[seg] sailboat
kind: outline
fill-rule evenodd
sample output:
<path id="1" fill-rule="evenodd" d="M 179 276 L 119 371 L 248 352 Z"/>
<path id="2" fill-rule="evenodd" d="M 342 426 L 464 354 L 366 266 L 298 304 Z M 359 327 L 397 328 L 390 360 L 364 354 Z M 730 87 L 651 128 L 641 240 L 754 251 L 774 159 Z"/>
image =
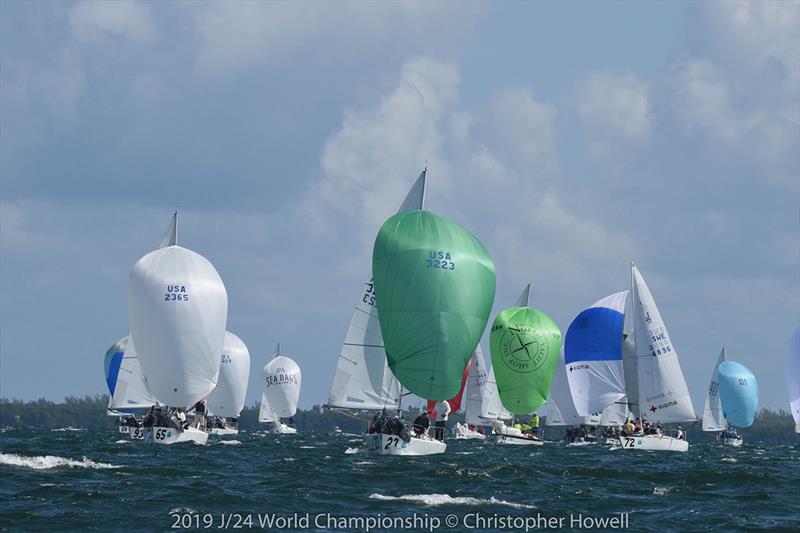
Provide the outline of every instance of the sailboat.
<path id="1" fill-rule="evenodd" d="M 159 401 L 172 409 L 165 413 L 162 405 L 146 418 L 145 439 L 164 444 L 187 441 L 204 444 L 209 436 L 203 429 L 204 420 L 199 417 L 191 427 L 183 422 L 185 411 L 207 396 L 216 386 L 220 368 L 220 362 L 227 319 L 228 301 L 225 286 L 213 265 L 202 255 L 177 245 L 177 211 L 172 218 L 161 247 L 143 256 L 134 266 L 129 278 L 128 301 L 131 340 L 135 345 L 148 388 Z"/>
<path id="2" fill-rule="evenodd" d="M 585 416 L 578 415 L 571 395 L 564 358 L 564 348 L 562 347 L 558 366 L 554 375 L 550 393 L 545 410 L 545 426 L 568 427 L 568 436 L 577 435 L 574 439 L 568 439 L 572 445 L 583 445 L 593 443 L 588 440 L 579 436 L 581 431 L 586 427 L 598 426 L 600 422 L 600 416 L 593 415 Z"/>
<path id="3" fill-rule="evenodd" d="M 250 369 L 250 355 L 246 346 L 240 338 L 226 330 L 220 362 L 220 370 L 216 388 L 206 397 L 206 406 L 208 414 L 207 430 L 209 434 L 225 435 L 238 433 L 238 418 L 244 406 L 248 385 Z"/>
<path id="4" fill-rule="evenodd" d="M 384 348 L 376 304 L 374 283 L 371 274 L 359 296 L 339 356 L 335 375 L 326 406 L 330 408 L 357 411 L 371 411 L 385 414 L 387 411 L 400 413 L 402 396 L 401 385 L 389 368 Z M 426 170 L 423 170 L 408 193 L 398 212 L 423 209 L 426 183 Z"/>
<path id="5" fill-rule="evenodd" d="M 518 305 L 504 310 L 497 316 L 491 328 L 490 343 L 493 368 L 496 372 L 498 392 L 503 405 L 513 415 L 530 415 L 546 404 L 549 395 L 554 375 L 558 365 L 561 342 L 561 332 L 553 320 L 544 313 L 529 306 L 530 290 L 529 284 L 524 291 Z M 508 427 L 498 421 L 493 427 L 498 444 L 537 445 L 543 444 L 543 440 L 535 432 L 525 433 L 514 427 Z"/>
<path id="6" fill-rule="evenodd" d="M 290 419 L 296 414 L 301 386 L 301 372 L 299 367 L 293 359 L 280 354 L 280 344 L 278 344 L 273 358 L 262 368 L 262 382 L 263 386 L 262 397 L 259 413 L 259 423 L 272 423 L 272 432 L 280 434 L 293 434 L 297 432 L 296 428 L 290 426 L 283 422 L 282 419 Z"/>
<path id="7" fill-rule="evenodd" d="M 795 331 L 790 341 L 789 349 L 787 355 L 787 386 L 791 412 L 795 423 L 795 433 L 800 433 L 800 326 Z"/>
<path id="8" fill-rule="evenodd" d="M 631 295 L 632 335 L 627 336 L 623 345 L 623 365 L 628 402 L 634 415 L 653 424 L 692 422 L 697 419 L 680 365 L 677 354 L 663 320 L 650 291 L 636 265 L 631 265 Z M 678 433 L 675 437 L 664 434 L 654 434 L 638 436 L 620 436 L 620 444 L 623 450 L 637 449 L 667 451 L 688 451 L 689 444 L 685 439 L 682 428 L 678 425 Z"/>
<path id="9" fill-rule="evenodd" d="M 722 435 L 727 445 L 740 446 L 743 441 L 736 431 L 736 427 L 745 428 L 750 427 L 755 419 L 758 403 L 758 384 L 752 372 L 745 366 L 733 361 L 723 361 L 718 365 L 717 373 L 720 401 L 722 406 L 723 414 L 729 425 L 726 432 Z"/>
<path id="10" fill-rule="evenodd" d="M 104 363 L 106 380 L 110 396 L 107 408 L 108 415 L 118 417 L 117 424 L 119 433 L 128 434 L 133 439 L 143 439 L 144 433 L 141 422 L 141 415 L 156 403 L 148 389 L 144 379 L 138 357 L 129 336 L 125 336 L 113 344 L 106 352 Z"/>
<path id="11" fill-rule="evenodd" d="M 723 348 L 719 355 L 713 370 L 709 385 L 704 408 L 702 423 L 702 430 L 705 432 L 719 432 L 718 439 L 722 441 L 725 445 L 729 445 L 735 447 L 741 446 L 743 439 L 737 434 L 735 435 L 728 432 L 728 422 L 724 414 L 720 394 L 720 387 L 718 379 L 718 368 L 725 360 L 725 349 Z"/>
<path id="12" fill-rule="evenodd" d="M 381 334 L 390 371 L 405 389 L 421 398 L 438 401 L 455 397 L 461 386 L 463 372 L 476 348 L 486 326 L 494 297 L 496 279 L 492 260 L 483 244 L 471 233 L 459 225 L 439 215 L 421 209 L 401 212 L 385 221 L 378 233 L 373 250 L 373 273 Z M 382 454 L 424 455 L 445 452 L 444 442 L 409 435 L 400 416 L 386 419 L 377 418 L 367 438 L 367 449 Z"/>

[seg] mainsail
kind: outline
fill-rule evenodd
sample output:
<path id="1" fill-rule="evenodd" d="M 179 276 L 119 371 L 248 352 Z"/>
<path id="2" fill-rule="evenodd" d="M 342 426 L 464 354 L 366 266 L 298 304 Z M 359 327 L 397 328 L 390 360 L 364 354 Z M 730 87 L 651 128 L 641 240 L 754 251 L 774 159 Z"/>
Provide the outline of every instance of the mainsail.
<path id="1" fill-rule="evenodd" d="M 483 425 L 487 423 L 481 416 L 488 377 L 488 373 L 483 355 L 479 344 L 476 348 L 476 350 L 472 357 L 469 367 L 470 369 L 464 393 L 465 418 L 466 424 L 477 425 Z"/>
<path id="2" fill-rule="evenodd" d="M 696 420 L 696 416 L 675 349 L 671 341 L 666 327 L 649 289 L 637 268 L 633 264 L 633 304 L 637 374 L 635 383 L 628 383 L 628 373 L 625 374 L 627 388 L 638 387 L 638 410 L 640 415 L 650 421 L 664 423 Z"/>
<path id="3" fill-rule="evenodd" d="M 727 425 L 720 398 L 720 388 L 717 375 L 718 368 L 725 360 L 725 350 L 723 347 L 714 366 L 708 390 L 703 413 L 702 426 L 702 431 L 722 431 L 727 429 Z"/>
<path id="4" fill-rule="evenodd" d="M 421 210 L 396 214 L 385 222 L 377 235 L 373 252 L 373 273 L 382 335 L 390 369 L 404 387 L 421 398 L 439 400 L 454 397 L 460 388 L 462 374 L 478 343 L 486 326 L 494 297 L 496 283 L 494 265 L 485 247 L 474 235 L 454 222 L 431 212 Z"/>
<path id="5" fill-rule="evenodd" d="M 106 353 L 104 363 L 106 379 L 110 395 L 108 406 L 108 411 L 122 412 L 145 409 L 155 404 L 156 400 L 151 394 L 147 387 L 135 349 L 129 335 L 125 336 L 112 345 Z"/>
<path id="6" fill-rule="evenodd" d="M 371 275 L 354 310 L 344 343 L 341 349 L 334 379 L 329 396 L 328 406 L 334 407 L 373 410 L 390 409 L 394 410 L 399 408 L 401 395 L 400 384 L 389 369 L 385 354 L 375 299 L 374 284 Z M 415 182 L 401 206 L 398 212 L 417 210 L 423 209 L 425 192 L 427 171 L 423 170 Z"/>
<path id="7" fill-rule="evenodd" d="M 561 345 L 561 331 L 551 318 L 537 309 L 524 306 L 505 309 L 496 318 L 491 328 L 490 343 L 493 367 L 497 380 L 497 387 L 503 406 L 510 412 L 516 415 L 530 414 L 544 405 L 549 395 L 553 377 L 557 367 Z"/>
<path id="8" fill-rule="evenodd" d="M 787 356 L 787 385 L 790 404 L 790 408 L 795 424 L 795 432 L 800 434 L 800 326 L 795 331 L 791 339 Z"/>
<path id="9" fill-rule="evenodd" d="M 745 428 L 751 426 L 754 420 L 758 404 L 758 386 L 754 374 L 745 366 L 733 361 L 724 361 L 718 366 L 717 377 L 719 384 L 720 397 L 725 417 L 732 425 Z"/>
<path id="10" fill-rule="evenodd" d="M 512 417 L 511 413 L 503 407 L 497 388 L 497 381 L 494 372 L 494 367 L 489 367 L 489 373 L 484 393 L 484 398 L 482 407 L 481 418 L 488 421 L 501 420 L 510 420 Z"/>
<path id="11" fill-rule="evenodd" d="M 150 392 L 161 402 L 177 407 L 188 407 L 207 396 L 216 386 L 227 319 L 228 300 L 224 284 L 213 265 L 204 257 L 188 249 L 173 245 L 150 252 L 135 263 L 129 278 L 128 299 L 130 330 Z"/>
<path id="12" fill-rule="evenodd" d="M 629 291 L 622 291 L 603 298 L 579 314 L 570 325 L 565 336 L 565 359 L 568 379 L 575 407 L 578 413 L 583 416 L 602 411 L 610 406 L 619 404 L 626 395 L 623 361 L 623 332 L 626 302 Z M 624 415 L 627 408 L 616 408 Z"/>
<path id="13" fill-rule="evenodd" d="M 274 417 L 283 418 L 293 417 L 296 412 L 301 386 L 301 372 L 295 361 L 288 357 L 279 355 L 279 345 L 275 357 L 265 365 L 262 371 L 263 395 L 262 399 L 266 400 L 266 410 Z M 262 409 L 265 408 L 262 402 Z"/>
<path id="14" fill-rule="evenodd" d="M 216 388 L 206 397 L 208 414 L 229 418 L 237 418 L 244 407 L 249 378 L 250 366 L 250 355 L 246 346 L 240 338 L 232 333 L 226 331 L 220 362 L 220 371 Z"/>

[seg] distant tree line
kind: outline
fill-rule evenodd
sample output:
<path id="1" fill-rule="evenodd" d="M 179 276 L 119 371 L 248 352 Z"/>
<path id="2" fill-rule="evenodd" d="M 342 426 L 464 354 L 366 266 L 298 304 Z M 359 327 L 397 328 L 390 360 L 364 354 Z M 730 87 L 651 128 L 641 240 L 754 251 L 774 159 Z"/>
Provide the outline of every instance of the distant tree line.
<path id="1" fill-rule="evenodd" d="M 60 403 L 42 399 L 31 401 L 24 401 L 16 399 L 0 399 L 0 427 L 12 426 L 52 428 L 65 427 L 100 428 L 112 428 L 115 418 L 106 414 L 108 395 L 97 395 L 80 398 L 68 396 Z M 300 432 L 321 433 L 331 432 L 337 427 L 345 432 L 358 434 L 364 432 L 368 420 L 374 413 L 331 410 L 317 405 L 308 410 L 298 410 L 292 421 Z M 794 422 L 790 414 L 782 410 L 763 409 L 757 414 L 754 424 L 749 428 L 739 430 L 746 442 L 761 442 L 771 444 L 800 442 L 800 435 L 794 435 Z M 239 419 L 240 429 L 253 430 L 266 427 L 258 422 L 259 405 L 255 404 L 244 409 Z M 682 425 L 687 430 L 689 442 L 712 441 L 715 434 L 702 432 L 701 426 L 699 422 Z M 559 440 L 564 434 L 564 428 L 544 426 L 545 436 L 548 440 Z M 450 425 L 464 421 L 461 413 L 450 417 Z M 412 420 L 418 413 L 418 409 L 404 412 L 405 419 Z"/>

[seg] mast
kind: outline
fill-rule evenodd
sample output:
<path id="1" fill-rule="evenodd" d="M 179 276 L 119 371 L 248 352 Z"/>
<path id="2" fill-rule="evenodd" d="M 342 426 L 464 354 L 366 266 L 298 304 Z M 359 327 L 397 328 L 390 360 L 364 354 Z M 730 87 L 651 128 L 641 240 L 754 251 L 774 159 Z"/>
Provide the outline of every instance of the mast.
<path id="1" fill-rule="evenodd" d="M 638 364 L 633 368 L 631 368 L 629 372 L 625 372 L 626 375 L 630 375 L 632 379 L 626 379 L 627 399 L 630 408 L 635 418 L 641 419 L 641 414 L 639 405 L 638 382 Z M 634 275 L 635 262 L 631 260 L 630 265 L 631 309 L 631 318 L 632 330 L 629 335 L 632 341 L 628 344 L 633 346 L 633 357 L 629 359 L 628 365 L 623 360 L 623 365 L 630 366 L 631 360 L 638 362 L 636 358 L 638 357 L 636 350 L 636 332 L 637 328 L 636 317 L 636 293 Z M 631 389 L 637 388 L 635 395 L 636 402 L 631 403 Z"/>
<path id="2" fill-rule="evenodd" d="M 422 181 L 422 190 L 420 206 L 419 210 L 423 210 L 425 207 L 425 201 L 427 189 L 427 163 L 423 170 L 420 177 Z"/>

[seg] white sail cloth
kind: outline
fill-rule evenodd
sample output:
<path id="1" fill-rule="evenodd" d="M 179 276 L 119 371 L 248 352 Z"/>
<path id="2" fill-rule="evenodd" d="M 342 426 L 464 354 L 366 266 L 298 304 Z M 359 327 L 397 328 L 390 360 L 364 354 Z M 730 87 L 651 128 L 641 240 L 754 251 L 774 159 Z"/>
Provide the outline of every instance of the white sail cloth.
<path id="1" fill-rule="evenodd" d="M 277 418 L 286 418 L 294 416 L 297 410 L 301 384 L 301 372 L 299 367 L 291 358 L 284 356 L 277 356 L 267 363 L 262 370 L 263 395 L 262 400 L 266 400 L 266 408 L 262 401 L 262 409 L 273 418 L 265 421 L 273 421 Z"/>
<path id="2" fill-rule="evenodd" d="M 332 407 L 373 410 L 389 409 L 394 410 L 399 408 L 401 395 L 400 384 L 391 372 L 387 363 L 377 311 L 373 281 L 371 276 L 357 303 L 340 353 L 335 375 L 327 404 Z M 423 171 L 415 182 L 401 206 L 399 212 L 423 209 L 426 183 L 426 171 Z"/>
<path id="3" fill-rule="evenodd" d="M 601 412 L 608 407 L 619 403 L 626 395 L 626 389 L 623 365 L 622 348 L 626 303 L 629 291 L 621 291 L 604 298 L 585 309 L 576 317 L 570 325 L 565 336 L 565 359 L 568 379 L 575 408 L 579 415 L 586 416 Z"/>
<path id="4" fill-rule="evenodd" d="M 233 333 L 226 331 L 220 362 L 220 370 L 216 388 L 206 397 L 208 414 L 229 418 L 237 418 L 244 407 L 248 384 L 251 363 L 249 351 L 241 339 Z"/>
<path id="5" fill-rule="evenodd" d="M 125 336 L 109 348 L 106 357 L 106 372 L 110 393 L 108 409 L 112 411 L 119 411 L 145 409 L 155 404 L 156 400 L 148 389 L 134 345 L 129 336 Z"/>
<path id="6" fill-rule="evenodd" d="M 483 405 L 486 394 L 487 385 L 489 374 L 483 354 L 480 345 L 478 345 L 475 352 L 472 357 L 472 361 L 464 393 L 464 402 L 465 420 L 467 424 L 474 425 L 487 425 L 488 421 L 481 417 L 483 410 Z"/>
<path id="7" fill-rule="evenodd" d="M 787 359 L 787 382 L 790 404 L 790 408 L 795 424 L 795 432 L 800 434 L 800 326 L 795 331 L 791 339 Z"/>
<path id="8" fill-rule="evenodd" d="M 179 246 L 168 246 L 149 253 L 140 259 L 134 266 L 129 279 L 129 312 L 130 330 L 149 389 L 159 401 L 175 407 L 189 407 L 209 394 L 216 386 L 227 319 L 228 298 L 224 285 L 214 266 L 203 256 Z"/>
<path id="9" fill-rule="evenodd" d="M 554 376 L 549 397 L 545 410 L 545 425 L 550 426 L 595 425 L 600 424 L 600 416 L 594 415 L 580 416 L 575 408 L 566 373 L 566 369 L 564 361 L 564 349 L 562 345 L 559 363 Z"/>
<path id="10" fill-rule="evenodd" d="M 702 431 L 721 431 L 727 429 L 727 422 L 723 412 L 720 394 L 720 388 L 717 375 L 718 369 L 721 363 L 725 361 L 725 351 L 723 347 L 714 366 L 707 393 L 705 403 L 702 422 Z"/>
<path id="11" fill-rule="evenodd" d="M 628 384 L 638 386 L 639 411 L 641 416 L 649 421 L 665 423 L 696 420 L 696 416 L 689 393 L 678 359 L 677 353 L 670 339 L 668 332 L 648 287 L 637 268 L 633 265 L 635 318 L 635 338 L 637 366 L 637 384 Z"/>

